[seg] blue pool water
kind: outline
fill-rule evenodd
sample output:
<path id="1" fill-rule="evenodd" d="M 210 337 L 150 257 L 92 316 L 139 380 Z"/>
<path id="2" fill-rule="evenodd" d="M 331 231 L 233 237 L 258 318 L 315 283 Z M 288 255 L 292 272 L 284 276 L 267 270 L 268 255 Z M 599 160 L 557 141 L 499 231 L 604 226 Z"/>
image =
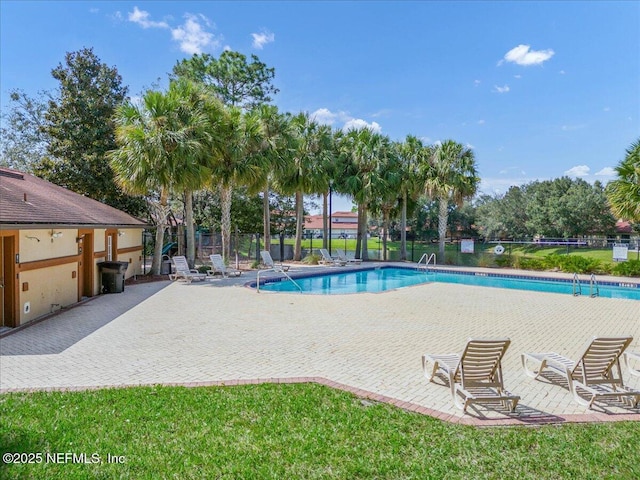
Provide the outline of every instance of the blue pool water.
<path id="1" fill-rule="evenodd" d="M 260 290 L 282 292 L 300 292 L 310 294 L 344 294 L 365 292 L 374 293 L 427 283 L 438 282 L 546 292 L 572 294 L 574 289 L 572 281 L 542 279 L 534 276 L 518 277 L 472 272 L 432 271 L 428 273 L 409 268 L 383 267 L 372 269 L 308 276 L 294 279 L 295 283 L 286 279 L 270 279 L 260 286 Z M 640 300 L 640 289 L 636 283 L 626 283 L 598 282 L 599 297 L 618 298 Z M 590 290 L 588 279 L 582 278 L 580 287 L 582 295 L 589 296 Z"/>

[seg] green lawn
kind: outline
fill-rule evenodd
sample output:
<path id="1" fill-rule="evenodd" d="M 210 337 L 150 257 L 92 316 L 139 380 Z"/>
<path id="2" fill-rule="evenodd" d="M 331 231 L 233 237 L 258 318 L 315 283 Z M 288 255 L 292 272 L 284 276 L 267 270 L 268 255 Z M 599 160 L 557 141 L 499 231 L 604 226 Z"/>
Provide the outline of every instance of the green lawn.
<path id="1" fill-rule="evenodd" d="M 172 387 L 147 387 L 80 392 L 7 394 L 0 396 L 0 443 L 2 452 L 42 453 L 42 461 L 30 464 L 0 464 L 1 479 L 45 478 L 50 479 L 121 478 L 151 479 L 172 478 L 284 479 L 337 478 L 343 479 L 516 478 L 629 479 L 640 478 L 640 422 L 526 427 L 493 427 L 479 428 L 451 425 L 429 417 L 362 400 L 347 393 L 314 384 L 194 388 Z M 74 454 L 99 459 L 101 463 L 47 463 L 46 453 Z M 124 463 L 107 463 L 108 455 L 121 458 Z"/>

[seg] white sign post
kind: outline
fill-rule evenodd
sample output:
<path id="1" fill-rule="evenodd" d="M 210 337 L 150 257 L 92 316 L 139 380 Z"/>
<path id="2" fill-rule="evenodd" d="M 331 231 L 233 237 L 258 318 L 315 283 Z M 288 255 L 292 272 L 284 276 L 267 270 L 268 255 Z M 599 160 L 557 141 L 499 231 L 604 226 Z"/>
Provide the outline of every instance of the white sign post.
<path id="1" fill-rule="evenodd" d="M 615 243 L 613 247 L 613 261 L 627 261 L 628 257 L 628 245 L 626 244 L 619 244 Z"/>
<path id="2" fill-rule="evenodd" d="M 472 239 L 463 239 L 460 246 L 461 248 L 461 253 L 469 253 L 473 254 L 474 252 L 474 240 Z"/>

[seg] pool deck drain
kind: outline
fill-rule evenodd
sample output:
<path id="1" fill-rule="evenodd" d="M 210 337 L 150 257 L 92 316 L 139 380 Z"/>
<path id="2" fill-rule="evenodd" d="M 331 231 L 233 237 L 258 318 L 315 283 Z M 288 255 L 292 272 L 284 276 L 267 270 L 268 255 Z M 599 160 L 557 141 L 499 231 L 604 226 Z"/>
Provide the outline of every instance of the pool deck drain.
<path id="1" fill-rule="evenodd" d="M 364 294 L 337 296 L 310 296 L 293 293 L 261 294 L 242 286 L 252 278 L 246 273 L 241 278 L 189 284 L 164 282 L 127 287 L 122 294 L 104 295 L 0 339 L 0 392 L 46 390 L 74 390 L 156 384 L 196 386 L 249 384 L 267 382 L 293 383 L 314 382 L 349 391 L 360 396 L 457 423 L 479 425 L 530 424 L 597 421 L 640 420 L 640 410 L 615 403 L 600 404 L 592 411 L 575 403 L 565 384 L 531 380 L 520 366 L 520 352 L 554 350 L 574 358 L 590 336 L 633 335 L 632 350 L 640 350 L 640 317 L 637 301 L 436 283 L 405 288 L 380 294 Z M 468 337 L 506 337 L 513 341 L 503 363 L 506 388 L 522 397 L 515 414 L 490 406 L 474 406 L 466 415 L 454 407 L 447 385 L 426 382 L 421 370 L 421 354 L 459 352 Z M 625 373 L 625 383 L 638 390 L 640 379 Z"/>

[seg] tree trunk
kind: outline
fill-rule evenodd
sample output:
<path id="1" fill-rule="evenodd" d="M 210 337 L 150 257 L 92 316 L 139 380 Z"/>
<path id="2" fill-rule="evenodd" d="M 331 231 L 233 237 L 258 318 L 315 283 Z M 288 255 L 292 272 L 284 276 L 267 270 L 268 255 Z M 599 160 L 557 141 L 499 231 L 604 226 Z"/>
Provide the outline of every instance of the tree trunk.
<path id="1" fill-rule="evenodd" d="M 448 218 L 448 197 L 440 197 L 439 200 L 438 230 L 439 236 L 439 252 L 440 258 L 438 259 L 438 263 L 445 264 L 445 243 L 447 226 Z"/>
<path id="2" fill-rule="evenodd" d="M 328 193 L 324 191 L 323 196 L 323 240 L 322 244 L 324 249 L 328 248 Z"/>
<path id="3" fill-rule="evenodd" d="M 401 219 L 400 245 L 400 261 L 406 261 L 407 257 L 406 228 L 407 230 L 407 194 L 406 190 L 403 194 L 402 202 Z"/>
<path id="4" fill-rule="evenodd" d="M 368 252 L 367 217 L 367 207 L 364 203 L 362 206 L 362 214 L 360 220 L 362 225 L 358 227 L 361 232 L 362 240 L 362 257 L 361 257 L 364 262 L 369 260 Z"/>
<path id="5" fill-rule="evenodd" d="M 301 244 L 303 225 L 304 208 L 303 199 L 303 193 L 300 191 L 296 191 L 295 197 L 296 213 L 296 233 L 294 253 L 294 261 L 301 261 Z"/>
<path id="6" fill-rule="evenodd" d="M 264 250 L 271 252 L 270 251 L 270 239 L 271 235 L 270 228 L 270 212 L 269 191 L 269 187 L 267 182 L 263 194 L 263 222 L 264 244 Z M 258 243 L 258 249 L 260 248 Z"/>
<path id="7" fill-rule="evenodd" d="M 167 217 L 170 211 L 170 207 L 168 205 L 168 198 L 166 192 L 162 190 L 160 197 L 160 202 L 151 204 L 151 213 L 156 225 L 156 229 L 154 253 L 151 270 L 151 275 L 159 275 L 161 271 L 162 254 L 164 238 L 164 234 L 167 226 Z"/>
<path id="8" fill-rule="evenodd" d="M 232 186 L 230 185 L 226 186 L 220 183 L 221 217 L 222 254 L 225 262 L 228 262 L 230 255 L 231 216 Z"/>
<path id="9" fill-rule="evenodd" d="M 389 224 L 389 210 L 385 209 L 383 213 L 383 228 L 384 232 L 383 233 L 383 260 L 387 262 L 387 243 Z"/>
<path id="10" fill-rule="evenodd" d="M 193 197 L 191 191 L 184 191 L 185 199 L 185 219 L 187 231 L 187 250 L 186 254 L 188 263 L 190 268 L 195 268 L 195 227 L 193 219 Z"/>
<path id="11" fill-rule="evenodd" d="M 356 246 L 355 254 L 355 258 L 362 259 L 362 235 L 361 224 L 362 208 L 360 203 L 358 204 L 357 213 L 358 213 L 357 220 Z"/>

